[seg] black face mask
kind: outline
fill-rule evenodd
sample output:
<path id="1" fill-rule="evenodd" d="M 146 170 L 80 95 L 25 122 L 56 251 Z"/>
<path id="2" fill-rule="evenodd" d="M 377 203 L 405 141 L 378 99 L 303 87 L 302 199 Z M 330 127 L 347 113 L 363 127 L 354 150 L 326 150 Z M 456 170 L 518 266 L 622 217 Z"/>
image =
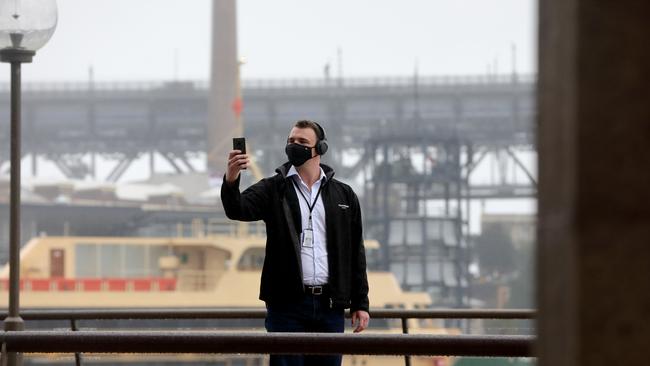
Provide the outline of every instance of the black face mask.
<path id="1" fill-rule="evenodd" d="M 302 165 L 307 161 L 312 158 L 311 151 L 312 148 L 307 146 L 303 145 L 292 143 L 286 145 L 285 152 L 288 158 L 290 163 L 295 166 L 298 167 Z"/>

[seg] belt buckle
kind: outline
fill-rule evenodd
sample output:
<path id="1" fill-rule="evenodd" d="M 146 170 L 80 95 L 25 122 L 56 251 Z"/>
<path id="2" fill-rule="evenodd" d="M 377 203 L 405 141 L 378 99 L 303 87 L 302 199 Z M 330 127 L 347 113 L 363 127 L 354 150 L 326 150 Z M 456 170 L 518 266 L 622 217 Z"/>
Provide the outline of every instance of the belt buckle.
<path id="1" fill-rule="evenodd" d="M 312 295 L 322 295 L 323 293 L 323 286 L 313 286 L 312 285 L 311 290 Z"/>

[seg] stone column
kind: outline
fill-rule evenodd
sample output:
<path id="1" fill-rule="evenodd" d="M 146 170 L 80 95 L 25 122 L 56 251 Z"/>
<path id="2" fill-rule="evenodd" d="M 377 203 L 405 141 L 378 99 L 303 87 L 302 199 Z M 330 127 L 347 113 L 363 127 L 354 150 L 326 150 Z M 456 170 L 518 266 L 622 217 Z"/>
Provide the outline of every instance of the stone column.
<path id="1" fill-rule="evenodd" d="M 212 51 L 210 93 L 208 98 L 209 118 L 207 125 L 208 140 L 207 153 L 207 172 L 214 179 L 220 180 L 226 169 L 228 154 L 232 147 L 232 137 L 242 137 L 242 128 L 239 118 L 238 107 L 241 108 L 239 76 L 239 68 L 237 50 L 237 31 L 236 0 L 212 0 Z"/>
<path id="2" fill-rule="evenodd" d="M 650 19 L 650 2 L 638 0 L 540 0 L 539 70 L 539 113 L 538 136 L 539 163 L 538 302 L 540 311 L 538 352 L 541 366 L 650 365 L 650 186 Z"/>

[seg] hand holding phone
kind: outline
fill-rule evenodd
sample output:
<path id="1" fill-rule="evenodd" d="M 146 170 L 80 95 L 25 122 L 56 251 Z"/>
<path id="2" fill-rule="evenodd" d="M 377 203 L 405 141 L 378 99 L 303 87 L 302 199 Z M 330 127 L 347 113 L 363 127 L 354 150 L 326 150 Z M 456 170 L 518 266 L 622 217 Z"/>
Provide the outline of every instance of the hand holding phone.
<path id="1" fill-rule="evenodd" d="M 241 155 L 242 154 L 246 154 L 246 141 L 244 137 L 235 137 L 237 138 L 233 138 L 233 150 L 239 150 Z M 245 170 L 248 168 L 244 167 L 241 169 Z"/>
<path id="2" fill-rule="evenodd" d="M 242 137 L 238 138 L 233 138 L 233 151 L 230 151 L 228 158 L 228 162 L 225 177 L 226 182 L 231 183 L 235 182 L 239 176 L 241 170 L 246 169 L 246 167 L 250 162 L 246 153 L 246 147 L 245 138 Z M 237 150 L 238 152 L 234 152 Z"/>

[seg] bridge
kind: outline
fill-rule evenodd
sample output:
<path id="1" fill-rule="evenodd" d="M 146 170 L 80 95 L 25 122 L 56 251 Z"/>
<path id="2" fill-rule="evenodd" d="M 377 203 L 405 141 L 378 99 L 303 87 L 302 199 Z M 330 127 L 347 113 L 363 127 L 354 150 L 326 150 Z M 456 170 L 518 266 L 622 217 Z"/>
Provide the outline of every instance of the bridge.
<path id="1" fill-rule="evenodd" d="M 275 165 L 284 160 L 282 147 L 291 122 L 303 117 L 323 122 L 328 134 L 334 163 L 343 177 L 354 177 L 368 162 L 369 156 L 363 154 L 368 138 L 382 136 L 396 137 L 406 132 L 427 133 L 438 138 L 458 138 L 475 153 L 474 165 L 487 155 L 499 156 L 500 161 L 507 160 L 524 171 L 528 168 L 517 161 L 517 151 L 533 152 L 535 98 L 533 77 L 517 75 L 464 76 L 327 79 L 243 80 L 243 116 L 246 137 L 254 149 L 264 171 L 270 173 Z M 210 147 L 207 139 L 209 83 L 205 81 L 177 82 L 93 82 L 27 83 L 24 87 L 23 125 L 25 158 L 32 158 L 32 175 L 39 175 L 39 159 L 51 160 L 68 178 L 94 177 L 99 180 L 118 181 L 128 170 L 134 160 L 145 157 L 164 159 L 179 173 L 202 171 L 206 168 L 192 163 L 192 157 L 204 157 Z M 495 187 L 480 186 L 463 194 L 477 197 L 534 195 L 531 184 L 518 185 L 503 178 Z M 0 168 L 7 168 L 9 130 L 6 124 L 0 131 L 0 164 Z M 0 84 L 0 119 L 9 115 L 8 84 Z M 112 171 L 105 177 L 97 176 L 95 161 L 97 157 L 112 163 Z M 344 155 L 359 156 L 358 160 L 343 159 Z M 222 141 L 229 141 L 230 134 L 226 132 Z"/>

